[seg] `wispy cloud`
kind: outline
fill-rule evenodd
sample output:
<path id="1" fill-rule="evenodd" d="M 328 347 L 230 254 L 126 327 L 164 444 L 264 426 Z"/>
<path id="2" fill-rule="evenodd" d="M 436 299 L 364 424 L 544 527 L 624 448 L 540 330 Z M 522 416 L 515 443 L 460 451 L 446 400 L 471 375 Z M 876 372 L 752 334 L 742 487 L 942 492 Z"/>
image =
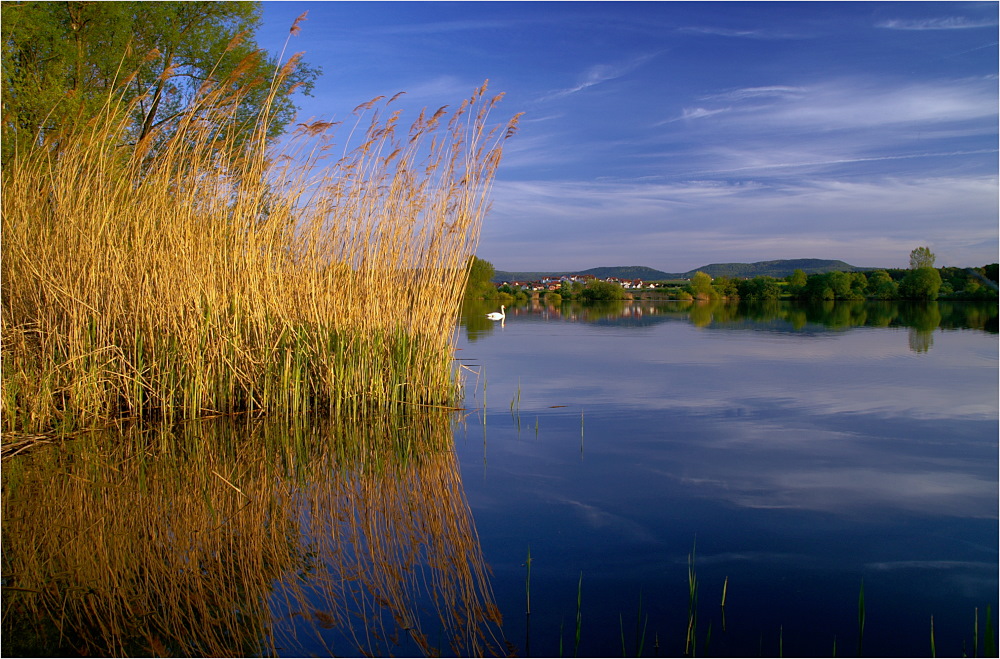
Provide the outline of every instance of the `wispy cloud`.
<path id="1" fill-rule="evenodd" d="M 548 101 L 566 97 L 603 83 L 623 77 L 641 66 L 657 55 L 655 53 L 638 56 L 623 62 L 608 64 L 597 64 L 588 68 L 581 77 L 578 83 L 570 87 L 553 91 L 541 97 L 538 101 Z"/>
<path id="2" fill-rule="evenodd" d="M 794 86 L 773 85 L 767 86 L 743 88 L 711 95 L 704 97 L 707 99 L 717 99 L 737 101 L 756 98 L 769 97 L 786 97 L 799 95 L 806 91 L 804 87 Z"/>
<path id="3" fill-rule="evenodd" d="M 875 25 L 880 28 L 899 30 L 943 30 L 966 29 L 993 27 L 998 26 L 996 18 L 978 19 L 972 19 L 965 17 L 943 17 L 937 18 L 910 20 L 896 19 L 886 20 Z"/>
<path id="4" fill-rule="evenodd" d="M 435 34 L 485 30 L 503 30 L 516 27 L 517 22 L 508 20 L 497 20 L 469 19 L 462 20 L 427 22 L 421 22 L 409 24 L 391 24 L 365 29 L 365 33 L 385 35 Z"/>
<path id="5" fill-rule="evenodd" d="M 718 27 L 706 26 L 690 26 L 677 29 L 679 32 L 719 36 L 745 38 L 766 38 L 766 33 L 759 30 L 737 30 Z"/>
<path id="6" fill-rule="evenodd" d="M 961 80 L 910 84 L 903 86 L 894 86 L 881 82 L 866 83 L 857 79 L 818 86 L 781 107 L 772 117 L 783 125 L 807 125 L 822 129 L 924 122 L 932 123 L 962 121 L 997 116 L 996 86 L 993 82 L 982 80 Z"/>
<path id="7" fill-rule="evenodd" d="M 1000 150 L 994 148 L 959 151 L 914 153 L 889 155 L 844 157 L 814 160 L 803 160 L 784 162 L 760 162 L 750 165 L 729 169 L 717 169 L 710 171 L 712 175 L 729 174 L 750 171 L 808 168 L 822 167 L 836 165 L 928 158 L 939 158 L 998 153 Z M 701 172 L 705 175 L 710 172 Z"/>
<path id="8" fill-rule="evenodd" d="M 696 107 L 694 108 L 684 108 L 680 116 L 660 122 L 660 125 L 677 121 L 703 118 L 730 111 L 732 107 L 710 109 L 702 107 Z"/>
<path id="9" fill-rule="evenodd" d="M 996 80 L 983 78 L 900 85 L 862 79 L 846 79 L 817 83 L 808 87 L 779 85 L 731 90 L 703 96 L 699 100 L 701 104 L 683 108 L 680 113 L 654 124 L 661 126 L 681 121 L 714 118 L 713 127 L 716 139 L 746 141 L 746 136 L 769 136 L 769 150 L 791 139 L 813 141 L 828 133 L 896 127 L 922 131 L 924 139 L 945 136 L 932 133 L 943 129 L 963 127 L 967 134 L 995 134 L 998 111 Z M 881 142 L 895 137 L 891 133 L 874 135 Z M 865 139 L 870 145 L 873 136 L 869 134 Z"/>

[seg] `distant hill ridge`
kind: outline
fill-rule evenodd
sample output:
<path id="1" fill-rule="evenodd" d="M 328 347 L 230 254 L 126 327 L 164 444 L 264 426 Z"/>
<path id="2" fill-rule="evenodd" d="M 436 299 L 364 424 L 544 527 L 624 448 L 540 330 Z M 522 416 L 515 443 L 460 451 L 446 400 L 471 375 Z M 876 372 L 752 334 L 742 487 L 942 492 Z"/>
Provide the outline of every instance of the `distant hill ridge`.
<path id="1" fill-rule="evenodd" d="M 759 276 L 786 277 L 799 268 L 807 274 L 825 273 L 835 271 L 867 271 L 875 268 L 854 266 L 840 260 L 812 259 L 786 259 L 746 263 L 718 263 L 706 265 L 683 273 L 668 273 L 644 266 L 597 267 L 581 271 L 519 272 L 507 271 L 496 271 L 492 281 L 497 283 L 505 281 L 536 281 L 548 277 L 557 277 L 575 275 L 591 275 L 600 279 L 615 277 L 622 279 L 640 279 L 647 281 L 689 278 L 699 270 L 713 277 L 754 277 Z"/>

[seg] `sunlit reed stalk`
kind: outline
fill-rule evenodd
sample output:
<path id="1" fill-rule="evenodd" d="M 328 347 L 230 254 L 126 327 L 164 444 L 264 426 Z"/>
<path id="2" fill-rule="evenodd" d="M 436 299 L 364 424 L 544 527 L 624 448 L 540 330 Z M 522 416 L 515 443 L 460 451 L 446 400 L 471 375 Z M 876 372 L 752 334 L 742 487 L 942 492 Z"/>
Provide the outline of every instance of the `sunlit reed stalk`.
<path id="1" fill-rule="evenodd" d="M 290 415 L 418 405 L 449 405 L 458 396 L 451 356 L 454 322 L 505 138 L 513 133 L 518 119 L 494 126 L 488 116 L 501 97 L 488 95 L 485 83 L 452 112 L 421 113 L 408 129 L 400 126 L 401 112 L 380 97 L 358 106 L 352 145 L 334 144 L 331 121 L 302 122 L 288 141 L 273 149 L 265 141 L 270 117 L 265 111 L 245 149 L 236 146 L 232 117 L 242 99 L 237 80 L 205 84 L 174 133 L 130 143 L 129 107 L 111 95 L 101 113 L 39 140 L 4 163 L 2 204 L 3 354 L 2 424 L 5 431 L 33 432 L 94 427 L 124 417 L 187 419 L 207 415 L 265 411 Z M 279 89 L 288 66 L 276 73 L 273 90 Z"/>

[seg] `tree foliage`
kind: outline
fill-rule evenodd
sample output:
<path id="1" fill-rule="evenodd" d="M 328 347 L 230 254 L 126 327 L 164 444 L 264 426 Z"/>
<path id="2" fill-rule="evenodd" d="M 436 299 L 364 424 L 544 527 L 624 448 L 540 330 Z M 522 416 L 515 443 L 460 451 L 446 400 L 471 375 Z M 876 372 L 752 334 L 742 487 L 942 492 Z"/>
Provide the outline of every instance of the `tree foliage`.
<path id="1" fill-rule="evenodd" d="M 611 282 L 596 279 L 588 281 L 580 294 L 584 299 L 589 301 L 602 300 L 617 300 L 624 299 L 625 295 L 625 291 L 621 285 Z"/>
<path id="2" fill-rule="evenodd" d="M 689 291 L 694 297 L 700 299 L 710 299 L 717 296 L 717 294 L 713 296 L 714 291 L 712 287 L 712 277 L 705 272 L 699 271 L 690 278 Z"/>
<path id="3" fill-rule="evenodd" d="M 207 116 L 224 103 L 237 108 L 228 126 L 218 126 L 218 134 L 238 140 L 264 111 L 271 114 L 269 138 L 276 137 L 295 116 L 291 96 L 296 88 L 309 93 L 319 71 L 294 58 L 273 104 L 266 101 L 272 79 L 281 65 L 278 56 L 268 55 L 256 45 L 253 35 L 262 22 L 260 2 L 88 2 L 73 0 L 66 2 L 4 2 L 1 9 L 4 155 L 22 140 L 43 139 L 71 123 L 89 120 L 109 102 L 121 102 L 131 110 L 129 138 L 134 144 L 148 137 L 153 147 L 166 139 L 183 119 Z M 218 96 L 213 108 L 193 103 L 206 89 L 223 87 L 230 93 Z"/>
<path id="4" fill-rule="evenodd" d="M 885 270 L 877 270 L 869 274 L 868 281 L 868 294 L 874 298 L 884 300 L 895 299 L 898 295 L 898 286 Z"/>
<path id="5" fill-rule="evenodd" d="M 496 291 L 491 281 L 495 273 L 495 269 L 492 263 L 476 256 L 470 257 L 469 273 L 466 285 L 466 296 L 476 298 L 486 297 Z"/>
<path id="6" fill-rule="evenodd" d="M 764 276 L 760 276 L 752 279 L 741 282 L 739 286 L 739 295 L 741 299 L 752 300 L 777 300 L 780 296 L 781 290 L 775 278 Z"/>
<path id="7" fill-rule="evenodd" d="M 938 271 L 931 267 L 920 267 L 909 272 L 904 278 L 899 287 L 900 293 L 903 297 L 928 300 L 936 300 L 942 285 L 942 280 Z"/>
<path id="8" fill-rule="evenodd" d="M 912 250 L 910 254 L 910 269 L 915 270 L 921 268 L 933 268 L 936 257 L 928 247 L 922 246 Z"/>
<path id="9" fill-rule="evenodd" d="M 739 295 L 739 287 L 740 281 L 731 277 L 716 277 L 712 284 L 714 288 L 720 296 L 726 298 L 735 297 Z"/>
<path id="10" fill-rule="evenodd" d="M 793 273 L 786 278 L 790 289 L 794 292 L 800 291 L 805 285 L 807 281 L 807 274 L 800 268 L 796 268 Z"/>

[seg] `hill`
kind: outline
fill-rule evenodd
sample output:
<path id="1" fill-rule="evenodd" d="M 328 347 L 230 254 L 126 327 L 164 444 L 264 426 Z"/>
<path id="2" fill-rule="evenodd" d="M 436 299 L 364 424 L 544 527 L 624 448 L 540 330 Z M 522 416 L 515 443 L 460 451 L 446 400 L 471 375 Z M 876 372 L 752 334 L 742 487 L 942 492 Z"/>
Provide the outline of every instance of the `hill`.
<path id="1" fill-rule="evenodd" d="M 758 276 L 787 277 L 797 269 L 801 269 L 807 274 L 823 273 L 834 271 L 866 271 L 872 268 L 854 266 L 839 260 L 809 259 L 787 259 L 747 263 L 718 263 L 706 265 L 683 273 L 669 273 L 643 266 L 597 267 L 580 271 L 517 272 L 511 271 L 496 271 L 492 281 L 496 283 L 507 281 L 537 281 L 547 277 L 556 277 L 574 275 L 592 275 L 601 279 L 612 277 L 623 279 L 641 279 L 645 281 L 655 281 L 673 279 L 687 279 L 700 270 L 714 277 L 745 277 L 750 278 Z"/>
<path id="2" fill-rule="evenodd" d="M 840 260 L 808 259 L 787 259 L 746 263 L 722 263 L 710 264 L 685 273 L 681 277 L 690 278 L 696 271 L 701 271 L 714 277 L 745 277 L 768 276 L 781 278 L 790 275 L 797 269 L 803 270 L 807 275 L 838 271 L 844 272 L 865 271 L 873 269 L 866 267 L 857 267 Z"/>
<path id="3" fill-rule="evenodd" d="M 600 279 L 615 277 L 622 279 L 641 279 L 646 282 L 671 278 L 676 276 L 644 266 L 616 266 L 614 267 L 599 267 L 577 271 L 555 271 L 539 272 L 521 271 L 517 272 L 511 271 L 496 271 L 492 280 L 493 282 L 514 281 L 537 281 L 547 277 L 556 277 L 576 275 L 591 275 Z"/>

